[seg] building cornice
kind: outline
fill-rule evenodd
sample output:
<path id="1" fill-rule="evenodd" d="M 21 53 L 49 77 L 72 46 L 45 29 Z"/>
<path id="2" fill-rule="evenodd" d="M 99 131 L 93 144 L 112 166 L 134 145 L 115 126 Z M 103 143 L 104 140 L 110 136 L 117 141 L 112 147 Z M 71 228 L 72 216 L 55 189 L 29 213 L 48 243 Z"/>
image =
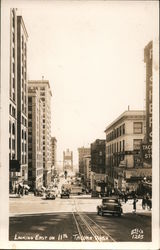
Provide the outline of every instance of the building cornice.
<path id="1" fill-rule="evenodd" d="M 52 93 L 50 85 L 49 80 L 28 80 L 28 84 L 47 84 L 49 88 L 49 91 L 52 97 Z"/>
<path id="2" fill-rule="evenodd" d="M 124 112 L 110 124 L 107 126 L 104 132 L 107 132 L 107 130 L 111 129 L 121 122 L 125 120 L 130 119 L 140 118 L 145 119 L 145 111 L 143 110 L 128 110 L 130 111 L 126 111 Z"/>

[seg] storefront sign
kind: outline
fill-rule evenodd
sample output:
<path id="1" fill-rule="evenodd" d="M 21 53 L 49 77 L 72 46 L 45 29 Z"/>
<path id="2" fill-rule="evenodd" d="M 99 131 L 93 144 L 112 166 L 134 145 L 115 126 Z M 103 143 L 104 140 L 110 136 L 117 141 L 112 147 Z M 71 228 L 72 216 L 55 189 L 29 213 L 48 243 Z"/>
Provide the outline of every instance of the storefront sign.
<path id="1" fill-rule="evenodd" d="M 149 144 L 145 143 L 147 144 L 142 144 L 142 155 L 143 161 L 150 163 L 151 163 L 152 159 L 152 144 L 151 143 Z"/>

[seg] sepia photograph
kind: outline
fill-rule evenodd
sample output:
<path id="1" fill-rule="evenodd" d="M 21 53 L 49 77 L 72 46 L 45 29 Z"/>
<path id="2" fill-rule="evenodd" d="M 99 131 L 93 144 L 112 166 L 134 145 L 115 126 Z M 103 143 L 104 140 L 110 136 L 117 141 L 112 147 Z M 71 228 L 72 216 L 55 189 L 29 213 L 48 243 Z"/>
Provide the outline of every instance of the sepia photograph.
<path id="1" fill-rule="evenodd" d="M 61 0 L 1 0 L 1 70 L 0 93 L 0 210 L 0 249 L 134 249 L 155 250 L 160 248 L 159 193 L 159 68 L 159 1 Z"/>

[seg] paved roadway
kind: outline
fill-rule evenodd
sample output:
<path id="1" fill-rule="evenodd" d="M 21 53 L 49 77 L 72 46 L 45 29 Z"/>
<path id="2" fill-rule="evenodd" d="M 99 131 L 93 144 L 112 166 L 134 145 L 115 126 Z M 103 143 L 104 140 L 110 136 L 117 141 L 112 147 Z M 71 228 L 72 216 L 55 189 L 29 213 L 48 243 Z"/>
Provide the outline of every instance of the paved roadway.
<path id="1" fill-rule="evenodd" d="M 124 209 L 124 214 L 120 217 L 107 215 L 102 217 L 96 214 L 96 206 L 102 201 L 99 199 L 95 199 L 88 196 L 73 196 L 69 199 L 64 199 L 56 198 L 56 200 L 46 200 L 40 197 L 35 197 L 32 195 L 31 195 L 20 198 L 10 198 L 10 227 L 9 234 L 10 240 L 15 240 L 60 241 L 117 241 L 121 242 L 126 241 L 151 241 L 151 216 L 145 216 L 140 214 L 133 214 L 131 211 L 131 204 L 123 205 Z"/>

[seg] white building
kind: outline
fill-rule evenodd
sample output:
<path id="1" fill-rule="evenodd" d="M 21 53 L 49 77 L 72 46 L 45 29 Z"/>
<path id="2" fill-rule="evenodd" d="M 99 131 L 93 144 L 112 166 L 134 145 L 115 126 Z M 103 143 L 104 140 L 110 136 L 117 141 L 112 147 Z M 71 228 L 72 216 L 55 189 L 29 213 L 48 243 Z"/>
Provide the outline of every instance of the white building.
<path id="1" fill-rule="evenodd" d="M 151 175 L 151 170 L 144 167 L 142 162 L 141 151 L 141 144 L 144 139 L 145 131 L 145 111 L 140 111 L 134 110 L 130 111 L 128 110 L 123 113 L 107 127 L 105 131 L 106 135 L 106 166 L 107 184 L 111 186 L 122 190 L 126 190 L 126 188 L 131 190 L 135 190 L 138 185 L 138 180 L 142 177 L 147 175 Z"/>
<path id="2" fill-rule="evenodd" d="M 48 186 L 51 181 L 51 164 L 52 166 L 51 157 L 51 100 L 52 94 L 49 82 L 48 80 L 42 80 L 33 80 L 28 81 L 28 86 L 29 84 L 30 89 L 35 89 L 38 91 L 38 95 L 39 95 L 42 102 L 43 108 L 43 118 L 41 122 L 42 122 L 43 128 L 43 182 L 44 186 Z"/>
<path id="3" fill-rule="evenodd" d="M 28 36 L 24 22 L 22 16 L 17 15 L 17 10 L 11 8 L 10 17 L 10 71 L 9 104 L 9 149 L 10 171 L 10 189 L 14 190 L 16 184 L 21 183 L 27 183 L 28 177 L 28 154 L 27 150 L 28 146 L 27 142 L 28 138 L 28 130 L 27 128 L 28 120 L 27 116 L 28 112 L 28 106 L 27 67 L 27 42 Z"/>

